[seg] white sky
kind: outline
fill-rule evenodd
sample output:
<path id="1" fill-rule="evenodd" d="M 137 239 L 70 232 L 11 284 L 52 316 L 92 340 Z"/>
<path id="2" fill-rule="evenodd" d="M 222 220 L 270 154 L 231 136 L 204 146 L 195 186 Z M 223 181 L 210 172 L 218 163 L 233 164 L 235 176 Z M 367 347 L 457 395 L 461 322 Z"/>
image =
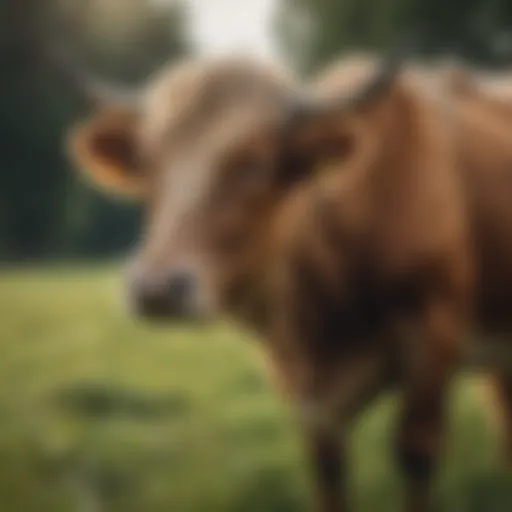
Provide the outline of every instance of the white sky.
<path id="1" fill-rule="evenodd" d="M 190 7 L 192 25 L 191 29 L 193 41 L 197 44 L 201 52 L 210 54 L 237 51 L 248 52 L 267 57 L 275 57 L 276 52 L 272 40 L 270 24 L 276 0 L 186 0 Z M 167 0 L 154 0 L 161 3 Z"/>

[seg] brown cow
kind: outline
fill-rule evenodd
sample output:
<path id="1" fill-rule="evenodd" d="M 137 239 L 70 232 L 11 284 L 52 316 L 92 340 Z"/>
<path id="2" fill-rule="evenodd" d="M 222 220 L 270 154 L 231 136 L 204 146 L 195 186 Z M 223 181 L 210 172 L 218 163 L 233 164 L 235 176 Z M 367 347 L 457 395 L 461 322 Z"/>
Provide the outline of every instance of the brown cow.
<path id="1" fill-rule="evenodd" d="M 106 106 L 71 132 L 70 147 L 77 164 L 106 186 L 140 196 L 146 205 L 147 223 L 141 248 L 129 272 L 129 294 L 138 313 L 159 318 L 203 318 L 220 311 L 244 322 L 260 335 L 280 387 L 296 407 L 314 469 L 316 485 L 316 510 L 326 512 L 348 510 L 344 478 L 344 435 L 352 418 L 374 396 L 395 382 L 403 385 L 404 397 L 397 446 L 398 460 L 406 478 L 406 510 L 430 511 L 430 483 L 443 439 L 446 388 L 465 355 L 468 327 L 496 328 L 512 307 L 512 221 L 512 210 L 501 200 L 512 194 L 512 175 L 483 155 L 500 144 L 492 126 L 486 127 L 472 110 L 446 101 L 446 94 L 429 94 L 415 77 L 386 62 L 379 70 L 372 60 L 355 59 L 328 70 L 308 92 L 287 75 L 256 61 L 229 58 L 187 63 L 166 70 L 152 82 L 138 104 Z M 473 295 L 474 270 L 477 287 Z"/>

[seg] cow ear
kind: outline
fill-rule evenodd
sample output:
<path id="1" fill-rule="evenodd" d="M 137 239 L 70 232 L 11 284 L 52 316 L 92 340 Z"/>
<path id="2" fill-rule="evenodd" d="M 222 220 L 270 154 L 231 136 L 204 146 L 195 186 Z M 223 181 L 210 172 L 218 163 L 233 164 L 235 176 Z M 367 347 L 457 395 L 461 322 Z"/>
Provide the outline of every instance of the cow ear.
<path id="1" fill-rule="evenodd" d="M 105 110 L 94 115 L 89 119 L 72 127 L 69 132 L 67 142 L 69 154 L 76 167 L 101 188 L 119 195 L 138 197 L 144 193 L 144 170 L 141 168 L 137 140 L 137 115 L 129 109 L 111 109 Z"/>
<path id="2" fill-rule="evenodd" d="M 313 120 L 303 125 L 294 132 L 292 139 L 292 144 L 288 151 L 289 164 L 284 167 L 287 182 L 305 179 L 321 179 L 339 176 L 339 171 L 348 167 L 355 169 L 364 169 L 371 165 L 375 158 L 379 143 L 373 131 L 369 130 L 364 119 L 360 119 L 356 116 L 346 116 L 346 118 L 334 117 L 330 119 L 319 119 Z"/>

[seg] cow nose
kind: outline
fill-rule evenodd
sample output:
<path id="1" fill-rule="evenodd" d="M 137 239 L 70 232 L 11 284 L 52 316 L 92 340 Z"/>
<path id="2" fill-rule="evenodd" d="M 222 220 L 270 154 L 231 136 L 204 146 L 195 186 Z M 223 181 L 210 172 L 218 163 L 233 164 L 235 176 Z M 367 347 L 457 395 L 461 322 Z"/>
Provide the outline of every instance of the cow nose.
<path id="1" fill-rule="evenodd" d="M 132 281 L 132 288 L 133 300 L 136 312 L 142 316 L 151 317 L 177 317 L 190 315 L 193 308 L 194 300 L 196 289 L 196 281 L 195 277 L 191 272 L 183 270 L 178 270 L 159 277 L 141 277 L 137 278 Z"/>
<path id="2" fill-rule="evenodd" d="M 170 302 L 178 307 L 190 304 L 195 291 L 195 280 L 194 276 L 191 272 L 180 270 L 182 271 L 177 271 L 170 274 L 167 279 L 167 294 Z"/>

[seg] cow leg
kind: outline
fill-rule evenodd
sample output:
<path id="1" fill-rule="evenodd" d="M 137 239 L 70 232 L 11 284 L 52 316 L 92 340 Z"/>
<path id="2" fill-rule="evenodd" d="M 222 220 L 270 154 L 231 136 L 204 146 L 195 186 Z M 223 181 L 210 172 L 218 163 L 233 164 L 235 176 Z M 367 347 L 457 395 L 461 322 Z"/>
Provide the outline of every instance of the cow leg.
<path id="1" fill-rule="evenodd" d="M 406 397 L 402 414 L 398 450 L 399 464 L 406 480 L 405 511 L 410 512 L 426 512 L 432 510 L 431 499 L 431 482 L 436 466 L 443 434 L 443 405 L 442 400 L 443 386 L 432 383 L 432 387 L 427 390 L 427 383 L 423 389 L 417 388 L 408 392 Z"/>
<path id="2" fill-rule="evenodd" d="M 379 353 L 369 354 L 345 361 L 346 365 L 336 365 L 335 370 L 331 369 L 331 376 L 328 380 L 328 387 L 320 400 L 302 400 L 301 413 L 301 421 L 306 433 L 306 443 L 310 459 L 310 465 L 313 469 L 316 489 L 316 510 L 323 512 L 344 512 L 349 510 L 348 495 L 346 484 L 346 433 L 350 424 L 358 413 L 381 391 L 386 388 L 390 381 L 388 361 Z"/>
<path id="3" fill-rule="evenodd" d="M 404 392 L 404 400 L 398 439 L 398 461 L 405 478 L 406 489 L 405 500 L 405 511 L 410 512 L 429 512 L 435 509 L 431 500 L 431 485 L 442 445 L 445 422 L 445 397 L 447 393 L 447 387 L 456 367 L 458 356 L 460 325 L 447 307 L 438 306 L 430 309 L 422 322 L 422 337 L 407 341 L 416 345 L 408 346 L 410 358 L 407 362 L 405 370 Z"/>
<path id="4" fill-rule="evenodd" d="M 329 429 L 315 428 L 310 426 L 305 428 L 305 439 L 306 449 L 313 475 L 314 495 L 314 512 L 347 512 L 347 504 L 344 475 L 345 471 L 343 446 L 337 433 Z"/>
<path id="5" fill-rule="evenodd" d="M 316 364 L 309 358 L 299 359 L 296 354 L 284 357 L 274 351 L 268 354 L 268 368 L 276 386 L 290 399 L 296 409 L 303 432 L 305 445 L 314 484 L 314 511 L 319 512 L 347 512 L 349 508 L 346 483 L 346 446 L 345 437 L 350 423 L 358 412 L 377 394 L 390 383 L 390 363 L 385 352 L 380 348 L 339 361 L 335 360 Z"/>

